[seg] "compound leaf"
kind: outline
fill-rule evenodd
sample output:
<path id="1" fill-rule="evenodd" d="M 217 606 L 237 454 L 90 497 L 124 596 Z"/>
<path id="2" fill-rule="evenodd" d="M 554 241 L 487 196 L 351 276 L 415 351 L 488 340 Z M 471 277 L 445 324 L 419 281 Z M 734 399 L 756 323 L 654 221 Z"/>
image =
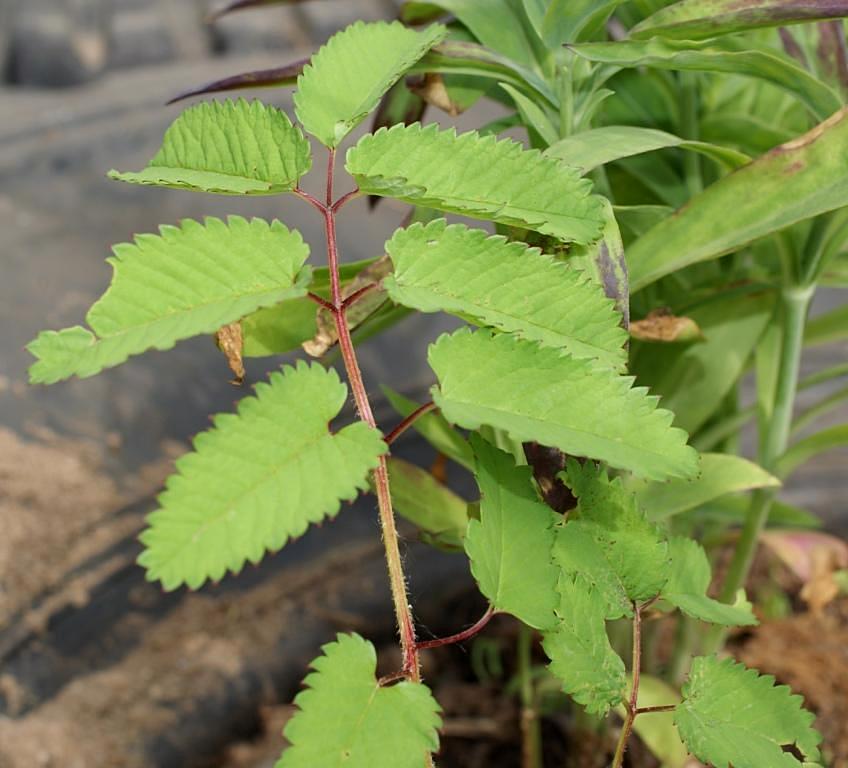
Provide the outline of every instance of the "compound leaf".
<path id="1" fill-rule="evenodd" d="M 390 765 L 394 768 L 421 768 L 425 753 L 438 750 L 439 707 L 426 685 L 405 680 L 390 686 L 381 686 L 375 675 L 377 659 L 373 645 L 356 634 L 339 634 L 334 642 L 322 647 L 323 654 L 312 662 L 313 671 L 304 680 L 306 687 L 295 699 L 298 710 L 286 726 L 284 735 L 292 745 L 284 751 L 275 768 L 316 768 L 321 767 L 370 768 Z"/>
<path id="2" fill-rule="evenodd" d="M 558 532 L 554 558 L 565 572 L 582 576 L 594 584 L 605 597 L 608 607 L 607 618 L 631 614 L 630 605 L 634 602 L 647 600 L 657 596 L 669 577 L 668 545 L 658 529 L 648 521 L 634 494 L 623 486 L 620 478 L 610 479 L 602 469 L 589 461 L 583 465 L 570 458 L 561 476 L 578 500 L 578 505 Z"/>
<path id="3" fill-rule="evenodd" d="M 507 334 L 462 329 L 451 335 L 444 335 L 429 349 L 429 361 L 440 382 L 432 395 L 448 421 L 473 430 L 484 424 L 505 430 L 517 441 L 532 441 L 561 450 L 567 454 L 604 460 L 612 465 L 656 480 L 670 476 L 692 476 L 697 470 L 698 454 L 686 444 L 686 433 L 671 426 L 672 413 L 656 408 L 656 400 L 640 388 L 631 388 L 633 379 L 616 375 L 614 371 Z"/>
<path id="4" fill-rule="evenodd" d="M 159 235 L 140 235 L 133 244 L 116 245 L 110 262 L 115 270 L 112 283 L 102 298 L 91 307 L 86 319 L 92 331 L 77 326 L 60 331 L 45 331 L 27 347 L 39 360 L 29 369 L 32 382 L 52 383 L 75 375 L 84 378 L 124 362 L 129 357 L 151 349 L 169 349 L 178 341 L 203 333 L 212 333 L 260 308 L 305 294 L 311 271 L 303 266 L 310 250 L 298 232 L 289 230 L 281 223 L 230 217 L 227 223 L 209 217 L 204 224 L 185 219 L 179 227 L 162 227 Z"/>
<path id="5" fill-rule="evenodd" d="M 335 148 L 355 126 L 377 107 L 382 97 L 397 80 L 430 49 L 445 37 L 446 31 L 442 25 L 434 25 L 419 33 L 398 23 L 381 22 L 367 23 L 359 21 L 333 36 L 313 57 L 298 79 L 298 86 L 294 99 L 297 117 L 307 131 L 328 147 Z"/>
<path id="6" fill-rule="evenodd" d="M 671 560 L 670 577 L 661 594 L 663 599 L 680 609 L 684 613 L 694 618 L 716 624 L 728 626 L 750 626 L 759 623 L 751 611 L 751 604 L 743 599 L 735 605 L 728 605 L 709 598 L 706 594 L 712 578 L 710 563 L 702 546 L 694 540 L 681 537 L 672 537 L 669 542 L 669 552 Z"/>
<path id="7" fill-rule="evenodd" d="M 459 135 L 452 128 L 441 132 L 435 123 L 424 127 L 417 123 L 409 126 L 399 125 L 365 136 L 347 154 L 347 168 L 364 193 L 397 198 L 413 204 L 535 230 L 569 242 L 586 243 L 598 239 L 603 223 L 602 199 L 590 194 L 591 184 L 576 171 L 555 159 L 543 157 L 537 150 L 527 150 L 515 141 L 470 132 Z"/>
<path id="8" fill-rule="evenodd" d="M 268 195 L 291 191 L 311 166 L 310 148 L 307 140 L 283 111 L 257 102 L 239 101 L 205 102 L 187 109 L 167 130 L 160 150 L 145 169 L 139 172 L 122 173 L 114 170 L 109 173 L 110 178 L 135 184 L 150 185 L 229 195 Z"/>
<path id="9" fill-rule="evenodd" d="M 256 396 L 241 400 L 237 414 L 221 414 L 214 418 L 214 428 L 196 437 L 195 450 L 177 460 L 176 469 L 159 498 L 160 508 L 148 517 L 148 527 L 140 538 L 146 549 L 139 558 L 150 580 L 160 580 L 167 590 L 184 584 L 196 589 L 208 579 L 219 580 L 227 571 L 238 572 L 247 560 L 256 564 L 267 550 L 276 551 L 291 538 L 302 534 L 308 525 L 336 515 L 342 500 L 351 500 L 368 485 L 367 475 L 387 448 L 378 432 L 359 422 L 330 434 L 327 423 L 337 416 L 345 402 L 348 390 L 334 371 L 300 362 L 296 368 L 287 367 L 256 387 Z"/>
<path id="10" fill-rule="evenodd" d="M 802 708 L 802 697 L 792 694 L 787 686 L 774 686 L 774 676 L 760 676 L 758 672 L 730 659 L 722 660 L 712 656 L 694 658 L 689 678 L 682 691 L 683 700 L 675 709 L 675 721 L 682 739 L 693 754 L 700 760 L 716 766 L 740 768 L 801 768 L 803 763 L 784 747 L 791 747 L 811 762 L 818 761 L 820 736 L 812 727 L 814 716 Z"/>
<path id="11" fill-rule="evenodd" d="M 743 0 L 682 0 L 656 12 L 629 31 L 633 39 L 657 35 L 667 37 L 691 40 L 708 38 L 724 34 L 735 34 L 745 30 L 838 18 L 848 16 L 848 2 L 843 0 Z"/>
<path id="12" fill-rule="evenodd" d="M 469 520 L 465 543 L 465 548 L 471 563 L 471 570 L 482 592 L 497 610 L 511 613 L 529 625 L 538 629 L 549 629 L 555 622 L 554 608 L 557 602 L 556 584 L 558 572 L 551 559 L 551 551 L 554 541 L 555 512 L 540 501 L 532 483 L 532 470 L 526 466 L 517 466 L 510 455 L 492 446 L 474 434 L 471 439 L 476 458 L 476 476 L 481 494 L 480 520 Z"/>
<path id="13" fill-rule="evenodd" d="M 605 297 L 601 289 L 581 271 L 525 245 L 458 224 L 448 226 L 443 218 L 424 226 L 418 225 L 398 230 L 385 247 L 394 264 L 394 273 L 383 282 L 394 302 L 426 312 L 443 311 L 478 320 L 483 323 L 556 348 L 562 348 L 578 358 L 595 358 L 612 367 L 619 367 L 624 363 L 627 334 L 620 326 L 613 302 Z"/>
<path id="14" fill-rule="evenodd" d="M 559 580 L 560 604 L 556 611 L 561 620 L 555 629 L 544 634 L 543 648 L 551 661 L 550 670 L 562 682 L 564 691 L 570 695 L 590 713 L 604 715 L 624 699 L 627 685 L 624 663 L 611 647 L 606 630 L 604 606 L 594 588 L 564 573 Z"/>

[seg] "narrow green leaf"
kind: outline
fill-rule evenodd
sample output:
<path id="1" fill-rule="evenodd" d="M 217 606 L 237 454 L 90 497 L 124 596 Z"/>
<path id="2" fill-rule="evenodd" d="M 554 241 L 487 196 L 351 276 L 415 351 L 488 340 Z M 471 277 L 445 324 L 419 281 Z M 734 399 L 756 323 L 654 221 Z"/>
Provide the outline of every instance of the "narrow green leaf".
<path id="1" fill-rule="evenodd" d="M 748 517 L 752 498 L 745 496 L 728 495 L 711 501 L 695 510 L 682 514 L 683 524 L 697 525 L 711 521 L 718 522 L 725 526 L 743 526 Z M 784 527 L 808 529 L 822 527 L 822 520 L 812 513 L 799 507 L 787 504 L 778 500 L 773 500 L 768 520 L 768 527 Z"/>
<path id="2" fill-rule="evenodd" d="M 315 54 L 298 79 L 294 100 L 297 117 L 307 131 L 328 147 L 336 148 L 350 131 L 378 106 L 381 98 L 398 79 L 430 49 L 444 38 L 446 31 L 442 25 L 435 25 L 419 33 L 398 23 L 375 22 L 365 23 L 360 21 L 337 33 Z"/>
<path id="3" fill-rule="evenodd" d="M 523 244 L 458 224 L 448 226 L 443 218 L 425 226 L 419 225 L 397 230 L 385 247 L 396 268 L 384 283 L 393 301 L 425 312 L 444 311 L 475 320 L 551 347 L 564 349 L 577 358 L 594 358 L 609 366 L 620 367 L 624 364 L 627 335 L 620 325 L 612 303 L 583 272 Z"/>
<path id="4" fill-rule="evenodd" d="M 473 430 L 483 424 L 506 430 L 516 441 L 533 441 L 562 450 L 569 455 L 595 458 L 650 478 L 660 479 L 670 476 L 692 476 L 697 470 L 697 453 L 686 445 L 686 433 L 671 426 L 672 413 L 656 408 L 656 398 L 649 397 L 644 389 L 631 389 L 632 380 L 536 344 L 504 334 L 494 336 L 485 330 L 473 333 L 463 329 L 451 335 L 444 335 L 430 348 L 429 359 L 441 385 L 434 389 L 434 398 L 447 420 Z"/>
<path id="5" fill-rule="evenodd" d="M 581 243 L 591 242 L 599 236 L 602 224 L 601 199 L 590 194 L 591 183 L 579 178 L 576 172 L 558 161 L 546 158 L 534 150 L 527 150 L 510 139 L 498 140 L 493 136 L 481 137 L 472 131 L 458 136 L 453 128 L 441 132 L 435 123 L 424 127 L 414 124 L 410 126 L 398 126 L 366 136 L 347 153 L 347 168 L 364 193 L 397 198 L 418 205 L 535 230 L 563 240 Z"/>
<path id="6" fill-rule="evenodd" d="M 712 599 L 706 595 L 712 579 L 711 567 L 705 551 L 697 541 L 681 537 L 672 537 L 669 542 L 669 553 L 671 560 L 670 577 L 661 594 L 662 598 L 678 608 L 687 615 L 707 622 L 727 626 L 750 626 L 758 623 L 751 610 L 751 604 L 743 599 L 734 605 L 725 604 Z"/>
<path id="7" fill-rule="evenodd" d="M 797 416 L 792 425 L 792 434 L 797 433 L 824 416 L 839 408 L 848 398 L 848 387 L 844 387 L 817 402 L 805 410 Z"/>
<path id="8" fill-rule="evenodd" d="M 276 221 L 270 224 L 261 220 L 231 217 L 226 224 L 218 219 L 207 219 L 205 225 L 185 219 L 179 227 L 162 227 L 160 236 L 140 235 L 134 243 L 114 246 L 112 284 L 102 298 L 91 307 L 86 319 L 92 331 L 78 326 L 57 332 L 43 332 L 27 349 L 39 359 L 29 370 L 32 382 L 52 383 L 75 375 L 84 378 L 124 362 L 127 358 L 150 349 L 169 349 L 178 341 L 200 334 L 212 333 L 259 308 L 305 294 L 310 275 L 309 267 L 302 268 L 310 250 L 300 235 Z"/>
<path id="9" fill-rule="evenodd" d="M 136 184 L 151 185 L 230 195 L 268 195 L 291 191 L 311 166 L 310 148 L 307 140 L 283 111 L 257 102 L 240 101 L 207 102 L 188 108 L 167 130 L 160 150 L 145 169 L 136 173 L 109 172 L 110 178 Z"/>
<path id="10" fill-rule="evenodd" d="M 469 520 L 465 548 L 471 563 L 471 570 L 481 590 L 496 610 L 511 613 L 530 626 L 539 629 L 550 629 L 556 621 L 554 611 L 558 598 L 556 588 L 558 573 L 551 559 L 556 514 L 539 499 L 532 483 L 532 470 L 526 466 L 517 466 L 510 455 L 494 447 L 478 436 L 472 434 L 471 441 L 476 458 L 476 476 L 481 494 L 480 520 Z"/>
<path id="11" fill-rule="evenodd" d="M 500 83 L 501 88 L 511 97 L 524 121 L 525 127 L 534 129 L 547 146 L 556 142 L 559 137 L 559 133 L 550 116 L 535 102 L 519 90 L 506 83 Z"/>
<path id="12" fill-rule="evenodd" d="M 538 33 L 549 48 L 555 48 L 563 44 L 579 42 L 584 39 L 589 39 L 600 30 L 617 7 L 628 0 L 525 0 L 525 7 Z"/>
<path id="13" fill-rule="evenodd" d="M 627 683 L 624 663 L 611 647 L 606 631 L 603 603 L 593 588 L 570 576 L 562 575 L 559 582 L 561 601 L 557 612 L 561 620 L 555 629 L 544 634 L 543 648 L 551 661 L 550 670 L 563 684 L 563 689 L 590 713 L 604 715 L 624 699 Z"/>
<path id="14" fill-rule="evenodd" d="M 160 508 L 148 517 L 148 527 L 140 537 L 145 549 L 139 559 L 150 580 L 159 580 L 168 591 L 183 584 L 196 589 L 208 579 L 220 580 L 228 570 L 237 573 L 247 560 L 256 564 L 266 552 L 279 550 L 290 538 L 302 535 L 309 524 L 337 514 L 342 500 L 351 500 L 368 485 L 367 476 L 387 449 L 379 433 L 360 421 L 331 434 L 327 424 L 338 415 L 347 398 L 347 388 L 333 371 L 299 362 L 297 368 L 287 367 L 256 387 L 257 395 L 240 401 L 237 414 L 221 414 L 214 418 L 214 427 L 194 440 L 195 450 L 180 458 L 159 499 Z"/>
<path id="15" fill-rule="evenodd" d="M 778 147 L 740 170 L 721 179 L 691 200 L 678 214 L 665 220 L 632 244 L 628 253 L 633 291 L 638 290 L 660 278 L 683 267 L 730 253 L 755 240 L 799 222 L 848 204 L 848 107 L 798 139 Z M 757 196 L 751 197 L 750 189 L 757 189 Z"/>
<path id="16" fill-rule="evenodd" d="M 396 512 L 426 532 L 438 537 L 440 541 L 461 547 L 468 523 L 467 502 L 434 478 L 431 474 L 403 459 L 393 457 L 388 460 L 389 478 L 393 502 Z"/>
<path id="17" fill-rule="evenodd" d="M 791 446 L 778 460 L 775 474 L 784 479 L 791 475 L 796 469 L 811 459 L 820 454 L 843 446 L 848 445 L 848 424 L 840 424 L 825 429 L 801 440 Z"/>
<path id="18" fill-rule="evenodd" d="M 844 0 L 682 0 L 656 12 L 630 30 L 630 36 L 635 39 L 649 37 L 656 34 L 666 37 L 691 40 L 710 38 L 718 35 L 739 33 L 746 30 L 839 18 L 848 16 L 848 2 Z"/>
<path id="19" fill-rule="evenodd" d="M 844 304 L 836 308 L 811 319 L 805 327 L 804 342 L 806 346 L 816 346 L 840 341 L 848 337 L 848 304 Z"/>
<path id="20" fill-rule="evenodd" d="M 679 41 L 655 37 L 645 41 L 632 40 L 609 43 L 591 43 L 571 46 L 577 54 L 591 61 L 625 67 L 647 67 L 684 71 L 720 72 L 756 78 L 770 83 L 792 94 L 804 104 L 818 120 L 824 120 L 842 107 L 841 98 L 831 87 L 819 80 L 792 60 L 775 49 L 757 47 L 749 41 L 724 38 L 700 42 L 687 40 Z"/>
<path id="21" fill-rule="evenodd" d="M 421 768 L 425 753 L 438 750 L 439 707 L 426 685 L 405 680 L 390 686 L 381 686 L 376 677 L 377 654 L 372 644 L 355 634 L 339 634 L 335 642 L 322 646 L 323 655 L 312 662 L 313 670 L 304 681 L 307 688 L 298 694 L 295 700 L 298 710 L 286 726 L 284 735 L 291 744 L 284 752 L 275 768 L 328 768 L 342 765 L 346 768 L 372 768 L 391 765 L 395 768 Z"/>
<path id="22" fill-rule="evenodd" d="M 664 131 L 634 126 L 614 126 L 610 125 L 592 129 L 571 135 L 553 144 L 544 152 L 546 156 L 555 157 L 587 173 L 598 166 L 623 158 L 667 148 L 680 148 L 702 154 L 733 170 L 750 162 L 750 156 L 736 150 L 705 142 L 685 140 Z"/>
<path id="23" fill-rule="evenodd" d="M 802 708 L 802 698 L 792 694 L 787 686 L 774 686 L 773 676 L 760 676 L 756 671 L 730 659 L 719 660 L 715 657 L 696 657 L 693 662 L 688 682 L 683 687 L 683 701 L 675 709 L 675 721 L 681 736 L 692 753 L 700 760 L 716 766 L 732 766 L 739 768 L 801 768 L 802 762 L 782 747 L 794 747 L 808 762 L 817 761 L 819 757 L 818 745 L 822 738 L 812 727 L 814 716 Z"/>
<path id="24" fill-rule="evenodd" d="M 558 532 L 555 553 L 555 558 L 564 571 L 589 579 L 606 595 L 609 609 L 607 618 L 616 618 L 623 600 L 613 595 L 625 596 L 627 605 L 651 599 L 660 593 L 669 576 L 667 544 L 659 529 L 648 521 L 634 494 L 624 487 L 620 478 L 610 480 L 606 472 L 589 461 L 581 466 L 575 459 L 569 459 L 565 472 L 560 475 L 578 500 L 578 505 Z"/>
<path id="25" fill-rule="evenodd" d="M 700 475 L 691 480 L 672 480 L 664 483 L 640 481 L 634 481 L 629 485 L 636 494 L 640 504 L 652 520 L 663 520 L 699 506 L 729 493 L 736 493 L 761 488 L 780 487 L 780 481 L 757 464 L 735 455 L 711 453 L 701 453 Z"/>
<path id="26" fill-rule="evenodd" d="M 465 468 L 474 471 L 474 460 L 473 453 L 467 441 L 457 430 L 453 428 L 439 412 L 431 412 L 419 418 L 414 423 L 412 428 L 420 433 L 436 450 Z M 404 418 L 408 416 L 419 408 L 421 404 L 407 398 L 392 390 L 384 385 L 382 389 L 393 408 Z"/>

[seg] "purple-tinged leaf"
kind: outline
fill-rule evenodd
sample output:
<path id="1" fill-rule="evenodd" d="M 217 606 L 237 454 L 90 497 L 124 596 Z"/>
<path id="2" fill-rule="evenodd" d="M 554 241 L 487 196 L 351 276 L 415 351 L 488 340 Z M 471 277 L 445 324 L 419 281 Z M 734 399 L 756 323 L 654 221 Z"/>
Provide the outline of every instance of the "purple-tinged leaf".
<path id="1" fill-rule="evenodd" d="M 401 7 L 399 14 L 399 18 L 403 23 L 411 25 L 420 25 L 434 21 L 446 15 L 448 11 L 436 4 L 425 2 L 414 2 L 406 1 Z"/>
<path id="2" fill-rule="evenodd" d="M 237 90 L 294 85 L 303 68 L 310 59 L 302 59 L 282 67 L 248 72 L 221 79 L 183 92 L 169 100 L 166 104 L 170 105 L 192 97 Z"/>
<path id="3" fill-rule="evenodd" d="M 818 24 L 819 40 L 817 48 L 817 56 L 819 60 L 820 70 L 824 77 L 848 93 L 848 43 L 846 43 L 846 34 L 843 24 L 837 20 Z"/>
<path id="4" fill-rule="evenodd" d="M 642 39 L 657 35 L 669 38 L 692 40 L 698 40 L 757 28 L 783 26 L 791 24 L 842 18 L 848 16 L 848 0 L 682 0 L 656 12 L 631 30 L 630 34 L 633 39 Z"/>

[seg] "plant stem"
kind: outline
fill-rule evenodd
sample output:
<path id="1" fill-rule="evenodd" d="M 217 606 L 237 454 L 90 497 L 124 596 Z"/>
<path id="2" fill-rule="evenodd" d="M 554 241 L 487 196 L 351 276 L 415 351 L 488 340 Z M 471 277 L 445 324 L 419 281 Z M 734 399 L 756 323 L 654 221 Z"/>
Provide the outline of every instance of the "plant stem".
<path id="1" fill-rule="evenodd" d="M 420 667 L 416 644 L 415 630 L 408 599 L 391 498 L 386 458 L 382 455 L 374 472 L 374 477 L 392 596 L 400 638 L 403 657 L 403 673 L 414 682 L 420 682 Z M 330 150 L 327 172 L 326 200 L 323 205 L 316 200 L 324 218 L 325 225 L 333 311 L 341 352 L 351 389 L 360 418 L 372 428 L 377 428 L 354 348 L 346 318 L 346 312 L 341 289 L 335 216 L 337 207 L 333 202 L 333 183 L 335 163 L 335 150 Z"/>
<path id="2" fill-rule="evenodd" d="M 781 291 L 781 313 L 782 335 L 780 355 L 779 374 L 771 418 L 767 426 L 760 459 L 761 466 L 769 471 L 773 470 L 777 461 L 787 448 L 791 429 L 793 410 L 797 387 L 806 318 L 815 287 L 797 287 L 789 284 Z M 771 488 L 754 492 L 750 509 L 720 594 L 720 601 L 731 602 L 747 579 L 759 539 L 768 519 L 775 493 Z M 716 651 L 724 640 L 725 630 L 717 627 L 709 634 L 705 647 L 707 653 Z"/>
<path id="3" fill-rule="evenodd" d="M 521 718 L 522 750 L 522 768 L 542 768 L 541 739 L 541 732 L 535 705 L 532 675 L 532 629 L 521 622 L 517 646 L 517 663 L 520 688 L 520 696 L 522 705 Z"/>
<path id="4" fill-rule="evenodd" d="M 489 622 L 495 613 L 493 606 L 490 606 L 482 617 L 477 622 L 467 629 L 453 635 L 441 638 L 418 642 L 416 645 L 417 650 L 430 649 L 463 642 L 477 635 Z"/>
<path id="5" fill-rule="evenodd" d="M 699 140 L 699 135 L 699 82 L 698 75 L 693 72 L 680 72 L 680 134 L 682 138 L 690 140 Z M 690 152 L 685 154 L 684 161 L 685 179 L 691 198 L 703 191 L 703 179 L 700 155 Z"/>
<path id="6" fill-rule="evenodd" d="M 625 720 L 615 753 L 612 768 L 622 768 L 627 745 L 633 729 L 634 722 L 639 713 L 638 704 L 638 698 L 641 670 L 641 654 L 642 614 L 643 606 L 634 602 L 632 668 L 632 680 L 631 693 L 629 699 L 625 704 L 627 712 Z"/>
<path id="7" fill-rule="evenodd" d="M 385 440 L 387 444 L 391 445 L 407 430 L 413 425 L 416 420 L 437 408 L 437 406 L 431 401 L 419 407 L 405 418 L 386 436 Z"/>

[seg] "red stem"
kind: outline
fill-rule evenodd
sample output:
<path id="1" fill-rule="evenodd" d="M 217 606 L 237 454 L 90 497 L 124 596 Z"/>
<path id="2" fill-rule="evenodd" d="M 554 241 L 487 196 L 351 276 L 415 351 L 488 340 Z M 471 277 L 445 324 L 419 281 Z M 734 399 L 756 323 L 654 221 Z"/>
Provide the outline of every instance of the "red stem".
<path id="1" fill-rule="evenodd" d="M 463 642 L 473 637 L 481 631 L 489 622 L 495 614 L 493 606 L 490 606 L 484 615 L 473 625 L 465 630 L 450 636 L 443 638 L 438 638 L 416 643 L 416 650 L 431 649 L 457 643 Z"/>
<path id="2" fill-rule="evenodd" d="M 360 190 L 358 187 L 339 198 L 332 206 L 334 213 L 336 213 L 345 205 L 350 201 L 360 195 Z"/>
<path id="3" fill-rule="evenodd" d="M 410 428 L 417 419 L 436 409 L 436 405 L 431 401 L 419 407 L 400 422 L 385 438 L 385 442 L 390 445 L 394 443 L 404 432 Z"/>
<path id="4" fill-rule="evenodd" d="M 661 705 L 637 708 L 636 715 L 655 713 L 673 712 L 677 707 L 677 705 Z"/>
<path id="5" fill-rule="evenodd" d="M 381 455 L 374 476 L 392 595 L 400 636 L 403 659 L 403 673 L 414 682 L 420 682 L 420 666 L 416 644 L 415 629 L 407 594 L 390 491 L 386 457 Z M 315 201 L 324 215 L 333 309 L 340 349 L 353 395 L 360 418 L 372 428 L 377 428 L 354 348 L 346 318 L 346 309 L 343 302 L 339 275 L 339 265 L 335 215 L 335 207 L 332 202 L 335 156 L 335 151 L 331 149 L 327 169 L 327 185 L 326 204 Z"/>
<path id="6" fill-rule="evenodd" d="M 362 287 L 346 298 L 344 299 L 343 304 L 344 309 L 347 310 L 352 305 L 365 295 L 379 286 L 379 283 L 370 283 L 367 285 Z"/>
<path id="7" fill-rule="evenodd" d="M 619 739 L 614 759 L 611 768 L 623 768 L 624 754 L 633 729 L 635 718 L 639 714 L 638 699 L 641 671 L 641 627 L 643 606 L 634 602 L 632 669 L 632 687 L 629 699 L 626 703 L 627 713 L 622 732 Z"/>
<path id="8" fill-rule="evenodd" d="M 334 305 L 330 302 L 324 299 L 320 296 L 312 292 L 308 292 L 306 297 L 323 308 L 331 312 L 335 311 Z"/>
<path id="9" fill-rule="evenodd" d="M 323 214 L 325 212 L 326 206 L 314 196 L 298 187 L 296 187 L 292 192 L 303 199 L 318 210 Z"/>

